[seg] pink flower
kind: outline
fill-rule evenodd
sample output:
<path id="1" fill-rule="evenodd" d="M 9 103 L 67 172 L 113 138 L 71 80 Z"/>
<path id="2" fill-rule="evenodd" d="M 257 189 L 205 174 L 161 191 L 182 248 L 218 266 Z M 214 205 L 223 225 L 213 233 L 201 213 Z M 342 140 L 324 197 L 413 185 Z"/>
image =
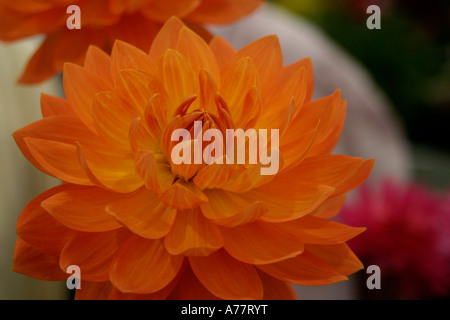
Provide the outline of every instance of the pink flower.
<path id="1" fill-rule="evenodd" d="M 382 287 L 383 291 L 383 279 L 393 283 L 389 283 L 387 287 L 396 288 L 396 297 L 404 299 L 434 298 L 448 295 L 450 291 L 450 193 L 443 195 L 435 193 L 424 186 L 414 183 L 404 185 L 385 179 L 378 190 L 371 190 L 366 185 L 361 188 L 357 198 L 345 206 L 340 216 L 341 220 L 352 226 L 362 226 L 367 227 L 367 231 L 348 243 L 365 265 L 377 265 L 381 268 Z"/>

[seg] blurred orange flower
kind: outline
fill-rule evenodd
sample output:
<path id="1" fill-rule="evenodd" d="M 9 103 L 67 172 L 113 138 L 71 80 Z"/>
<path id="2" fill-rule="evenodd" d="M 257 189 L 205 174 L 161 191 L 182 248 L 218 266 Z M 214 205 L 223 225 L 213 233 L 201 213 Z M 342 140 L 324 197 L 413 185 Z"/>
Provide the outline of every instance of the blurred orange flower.
<path id="1" fill-rule="evenodd" d="M 96 45 L 109 53 L 113 44 L 116 39 L 125 41 L 147 52 L 153 39 L 164 22 L 172 16 L 177 16 L 183 19 L 193 28 L 208 38 L 209 33 L 201 27 L 206 24 L 223 24 L 232 22 L 245 16 L 252 12 L 261 5 L 262 0 L 174 0 L 168 1 L 152 0 L 16 0 L 0 0 L 0 39 L 4 41 L 12 41 L 35 35 L 45 34 L 45 39 L 28 64 L 19 82 L 30 84 L 41 82 L 61 71 L 64 62 L 72 62 L 82 64 L 89 45 Z M 77 5 L 81 12 L 81 30 L 69 30 L 66 25 L 67 20 L 71 15 L 66 12 L 69 5 Z"/>
<path id="2" fill-rule="evenodd" d="M 156 37 L 148 54 L 125 42 L 117 41 L 110 56 L 92 45 L 87 52 L 84 67 L 69 63 L 65 64 L 63 80 L 66 99 L 43 94 L 41 104 L 44 118 L 15 132 L 14 137 L 23 154 L 41 171 L 61 179 L 64 183 L 38 196 L 22 211 L 17 226 L 18 238 L 13 265 L 15 271 L 40 279 L 60 280 L 68 277 L 64 272 L 70 264 L 81 267 L 81 290 L 77 290 L 78 299 L 161 299 L 165 298 L 286 299 L 295 297 L 290 283 L 305 285 L 323 285 L 338 282 L 362 268 L 362 264 L 345 243 L 364 230 L 327 220 L 339 212 L 347 192 L 361 184 L 371 172 L 373 160 L 330 154 L 338 140 L 343 126 L 346 108 L 339 92 L 311 102 L 313 90 L 313 70 L 309 58 L 284 67 L 277 36 L 269 36 L 256 41 L 236 52 L 223 38 L 216 37 L 207 43 L 177 18 L 171 18 Z M 192 129 L 193 121 L 204 122 L 204 129 L 251 128 L 280 129 L 280 169 L 276 175 L 260 175 L 261 164 L 173 164 L 170 155 L 173 144 L 170 133 L 179 128 Z"/>

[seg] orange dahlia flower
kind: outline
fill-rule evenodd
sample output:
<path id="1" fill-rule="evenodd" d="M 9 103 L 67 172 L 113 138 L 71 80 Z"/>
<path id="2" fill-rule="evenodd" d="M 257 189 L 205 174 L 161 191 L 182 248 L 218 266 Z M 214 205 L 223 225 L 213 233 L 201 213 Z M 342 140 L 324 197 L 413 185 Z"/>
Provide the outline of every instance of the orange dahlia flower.
<path id="1" fill-rule="evenodd" d="M 96 45 L 109 53 L 113 44 L 116 39 L 125 41 L 147 52 L 153 39 L 164 22 L 173 15 L 181 18 L 206 37 L 210 35 L 201 26 L 205 24 L 223 24 L 232 22 L 239 19 L 252 12 L 261 5 L 262 0 L 172 0 L 168 1 L 156 0 L 17 0 L 0 0 L 0 39 L 4 41 L 13 41 L 34 35 L 45 34 L 45 39 L 39 48 L 30 60 L 19 82 L 30 84 L 43 81 L 61 71 L 64 62 L 82 63 L 89 45 Z M 70 29 L 66 25 L 72 14 L 67 12 L 70 5 L 77 5 L 80 9 L 80 30 Z"/>
<path id="2" fill-rule="evenodd" d="M 27 205 L 20 216 L 17 226 L 18 238 L 13 265 L 13 270 L 39 279 L 58 280 L 67 278 L 66 267 L 77 264 L 81 271 L 81 288 L 75 296 L 80 299 L 161 299 L 166 298 L 287 299 L 296 297 L 290 284 L 319 285 L 335 283 L 363 267 L 345 242 L 363 231 L 327 219 L 337 214 L 343 204 L 346 192 L 360 185 L 367 178 L 374 161 L 330 154 L 342 131 L 346 108 L 338 92 L 312 102 L 313 82 L 311 61 L 307 58 L 284 68 L 277 36 L 264 37 L 236 52 L 223 38 L 215 37 L 208 43 L 174 17 L 162 28 L 148 53 L 124 42 L 116 41 L 110 57 L 97 47 L 89 47 L 83 67 L 72 63 L 65 63 L 63 81 L 66 99 L 42 94 L 42 119 L 15 132 L 14 137 L 23 154 L 39 169 L 62 180 L 63 184 L 41 194 Z M 276 175 L 260 175 L 261 164 L 175 164 L 169 154 L 174 145 L 170 138 L 175 129 L 192 130 L 194 121 L 203 121 L 203 129 L 252 128 L 279 129 L 280 169 Z"/>

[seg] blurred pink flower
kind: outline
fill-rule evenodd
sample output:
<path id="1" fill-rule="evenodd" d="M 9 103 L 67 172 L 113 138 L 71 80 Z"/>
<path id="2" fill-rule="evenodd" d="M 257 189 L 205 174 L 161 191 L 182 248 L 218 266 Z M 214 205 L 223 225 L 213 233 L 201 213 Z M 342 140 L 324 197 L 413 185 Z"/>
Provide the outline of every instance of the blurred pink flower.
<path id="1" fill-rule="evenodd" d="M 396 183 L 388 178 L 381 183 L 381 188 L 373 190 L 366 185 L 362 187 L 355 201 L 348 203 L 341 212 L 340 219 L 348 225 L 367 227 L 367 231 L 348 243 L 366 266 L 374 264 L 380 266 L 383 291 L 383 280 L 390 282 L 384 288 L 394 288 L 396 298 L 405 299 L 436 298 L 450 295 L 450 193 L 444 194 L 439 194 L 417 183 L 405 184 Z"/>

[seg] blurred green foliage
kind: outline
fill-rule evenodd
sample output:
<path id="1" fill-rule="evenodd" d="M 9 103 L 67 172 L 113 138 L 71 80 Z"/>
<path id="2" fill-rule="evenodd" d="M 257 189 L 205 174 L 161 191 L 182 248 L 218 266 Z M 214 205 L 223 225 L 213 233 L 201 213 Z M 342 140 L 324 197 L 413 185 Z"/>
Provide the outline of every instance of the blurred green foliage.
<path id="1" fill-rule="evenodd" d="M 450 150 L 449 136 L 450 118 L 450 44 L 449 39 L 450 1 L 436 0 L 427 2 L 411 0 L 272 0 L 275 2 L 312 21 L 322 28 L 329 36 L 363 64 L 371 73 L 376 82 L 389 96 L 399 120 L 404 124 L 408 136 L 412 143 L 426 144 L 446 151 Z M 370 15 L 365 11 L 370 4 L 380 5 L 381 13 L 381 29 L 368 30 L 366 20 Z"/>

